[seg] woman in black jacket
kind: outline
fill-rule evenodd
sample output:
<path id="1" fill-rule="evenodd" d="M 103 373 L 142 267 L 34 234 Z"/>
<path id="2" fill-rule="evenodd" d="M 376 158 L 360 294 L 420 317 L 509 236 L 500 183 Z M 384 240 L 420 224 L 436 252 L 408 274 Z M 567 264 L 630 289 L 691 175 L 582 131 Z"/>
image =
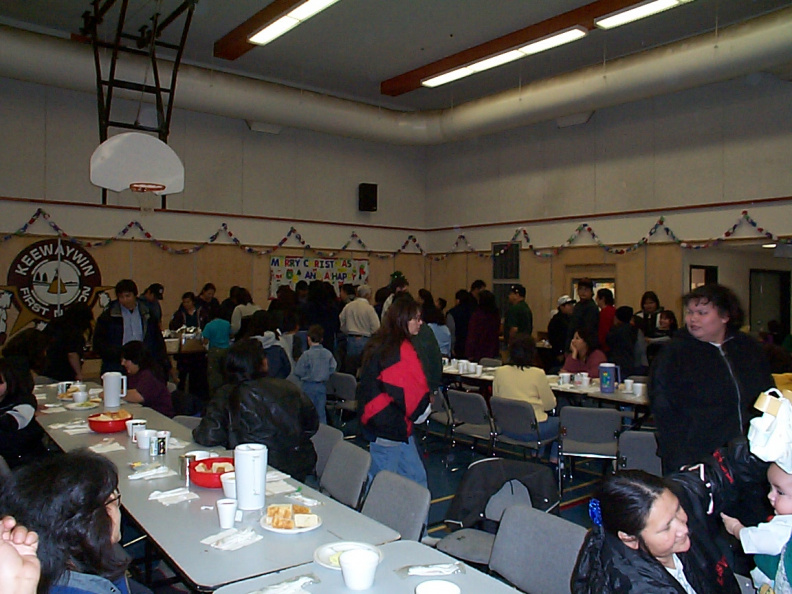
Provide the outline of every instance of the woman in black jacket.
<path id="1" fill-rule="evenodd" d="M 200 425 L 193 430 L 193 437 L 197 443 L 208 446 L 221 445 L 231 449 L 242 443 L 258 443 L 268 446 L 268 464 L 301 481 L 315 469 L 316 454 L 310 438 L 319 428 L 318 414 L 310 400 L 288 381 L 266 377 L 267 365 L 261 343 L 254 339 L 247 339 L 236 343 L 229 351 L 226 360 L 226 372 L 229 382 L 220 388 L 210 403 Z"/>

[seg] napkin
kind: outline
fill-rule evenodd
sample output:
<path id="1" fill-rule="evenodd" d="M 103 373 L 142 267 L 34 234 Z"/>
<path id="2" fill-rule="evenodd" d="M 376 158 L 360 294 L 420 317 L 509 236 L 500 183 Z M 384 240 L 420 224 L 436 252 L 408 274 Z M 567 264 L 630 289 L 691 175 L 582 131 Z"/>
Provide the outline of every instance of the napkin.
<path id="1" fill-rule="evenodd" d="M 287 498 L 291 499 L 295 501 L 300 504 L 310 507 L 318 506 L 323 504 L 321 502 L 315 499 L 309 498 L 305 496 L 298 492 L 287 496 Z"/>
<path id="2" fill-rule="evenodd" d="M 36 392 L 34 390 L 33 394 L 37 401 L 41 400 L 45 400 L 47 399 L 47 395 L 46 393 L 42 393 Z"/>
<path id="3" fill-rule="evenodd" d="M 198 494 L 190 492 L 186 487 L 182 487 L 163 492 L 161 491 L 155 491 L 150 494 L 148 498 L 149 500 L 158 501 L 164 505 L 168 506 L 174 504 L 199 498 Z"/>
<path id="4" fill-rule="evenodd" d="M 166 466 L 158 466 L 156 467 L 138 471 L 128 475 L 128 480 L 150 480 L 169 476 L 173 476 L 177 474 L 175 471 Z"/>
<path id="5" fill-rule="evenodd" d="M 106 439 L 100 443 L 89 447 L 90 450 L 94 452 L 99 454 L 106 453 L 114 451 L 123 451 L 126 449 L 115 441 L 115 439 Z M 70 430 L 64 430 L 68 432 Z"/>
<path id="6" fill-rule="evenodd" d="M 281 481 L 287 478 L 290 478 L 290 475 L 280 471 L 276 470 L 269 470 L 266 475 L 266 481 L 269 482 L 277 481 Z"/>
<path id="7" fill-rule="evenodd" d="M 83 419 L 66 422 L 58 423 L 54 423 L 48 426 L 51 429 L 71 429 L 80 428 L 84 427 L 88 429 L 87 420 Z"/>
<path id="8" fill-rule="evenodd" d="M 449 563 L 423 565 L 407 566 L 406 571 L 407 575 L 412 576 L 444 576 L 464 572 L 464 568 L 463 564 L 459 562 Z"/>
<path id="9" fill-rule="evenodd" d="M 184 449 L 191 443 L 174 437 L 170 437 L 168 444 L 168 449 Z"/>
<path id="10" fill-rule="evenodd" d="M 218 549 L 223 550 L 234 551 L 257 542 L 264 537 L 254 532 L 251 527 L 241 531 L 235 528 L 232 528 L 208 537 L 200 541 L 202 544 L 206 544 Z"/>
<path id="11" fill-rule="evenodd" d="M 91 429 L 87 427 L 74 427 L 70 428 L 65 428 L 63 431 L 69 435 L 75 435 L 91 433 Z"/>
<path id="12" fill-rule="evenodd" d="M 276 584 L 257 590 L 253 591 L 247 594 L 292 594 L 306 591 L 302 586 L 314 583 L 320 583 L 320 580 L 312 574 L 292 578 Z"/>
<path id="13" fill-rule="evenodd" d="M 88 390 L 88 394 L 91 395 L 96 395 L 104 393 L 102 388 L 91 388 Z"/>
<path id="14" fill-rule="evenodd" d="M 266 496 L 273 496 L 279 494 L 287 493 L 291 493 L 297 490 L 297 487 L 293 486 L 289 484 L 284 481 L 267 481 L 266 486 Z"/>
<path id="15" fill-rule="evenodd" d="M 66 409 L 62 406 L 55 406 L 53 407 L 46 407 L 41 411 L 45 414 L 51 414 L 55 413 L 66 412 Z"/>

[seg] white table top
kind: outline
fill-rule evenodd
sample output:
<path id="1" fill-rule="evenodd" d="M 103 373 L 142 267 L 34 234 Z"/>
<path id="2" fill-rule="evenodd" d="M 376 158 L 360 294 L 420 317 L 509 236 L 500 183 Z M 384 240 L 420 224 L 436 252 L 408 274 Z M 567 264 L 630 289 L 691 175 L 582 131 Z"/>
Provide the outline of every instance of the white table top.
<path id="1" fill-rule="evenodd" d="M 402 594 L 414 592 L 416 586 L 421 582 L 432 579 L 442 579 L 456 583 L 464 593 L 499 594 L 515 594 L 517 590 L 465 564 L 465 573 L 458 573 L 441 577 L 420 577 L 416 576 L 402 577 L 394 571 L 405 566 L 456 562 L 453 558 L 437 550 L 414 541 L 399 541 L 382 545 L 383 559 L 377 570 L 373 587 L 366 592 L 381 594 Z M 309 584 L 303 587 L 306 592 L 318 594 L 348 594 L 353 591 L 346 588 L 340 571 L 326 568 L 312 561 L 310 564 L 227 586 L 218 590 L 216 594 L 247 594 L 262 588 L 280 583 L 291 578 L 311 574 L 320 580 L 318 583 Z"/>
<path id="2" fill-rule="evenodd" d="M 87 416 L 103 409 L 38 415 L 37 420 L 57 444 L 65 451 L 96 445 L 109 436 L 125 449 L 104 454 L 118 466 L 122 506 L 128 514 L 152 540 L 195 588 L 202 590 L 214 590 L 222 585 L 311 562 L 314 550 L 320 545 L 341 540 L 356 540 L 378 545 L 400 538 L 397 532 L 343 505 L 292 479 L 286 481 L 301 488 L 304 495 L 318 500 L 323 504 L 313 509 L 322 519 L 322 526 L 310 532 L 284 535 L 265 530 L 258 524 L 262 511 L 244 512 L 243 521 L 236 524 L 237 528 L 251 527 L 265 538 L 256 543 L 236 551 L 221 551 L 199 543 L 205 537 L 221 532 L 214 503 L 223 496 L 221 489 L 209 489 L 192 485 L 189 490 L 199 495 L 199 499 L 168 506 L 148 500 L 149 493 L 156 490 L 164 491 L 184 486 L 185 480 L 178 475 L 150 480 L 129 481 L 130 462 L 158 460 L 179 473 L 179 454 L 196 449 L 212 449 L 192 443 L 191 432 L 185 427 L 149 408 L 125 404 L 121 407 L 148 421 L 147 428 L 171 431 L 173 436 L 191 443 L 185 449 L 171 450 L 163 457 L 150 457 L 147 450 L 138 449 L 124 432 L 109 434 L 90 433 L 70 436 L 59 429 L 51 429 L 49 425 Z M 267 504 L 290 501 L 284 494 L 267 498 Z"/>

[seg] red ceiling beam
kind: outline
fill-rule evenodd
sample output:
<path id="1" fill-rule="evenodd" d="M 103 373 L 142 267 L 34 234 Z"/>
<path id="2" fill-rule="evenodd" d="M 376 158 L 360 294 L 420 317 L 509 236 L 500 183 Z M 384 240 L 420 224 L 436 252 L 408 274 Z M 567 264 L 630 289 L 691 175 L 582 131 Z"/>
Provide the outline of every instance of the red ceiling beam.
<path id="1" fill-rule="evenodd" d="M 422 80 L 447 72 L 454 69 L 507 51 L 562 30 L 579 25 L 591 30 L 595 28 L 594 19 L 636 4 L 636 0 L 597 0 L 597 1 L 579 8 L 553 17 L 519 30 L 473 47 L 381 82 L 380 88 L 382 95 L 397 96 L 420 88 Z"/>
<path id="2" fill-rule="evenodd" d="M 274 0 L 273 2 L 214 43 L 214 56 L 220 58 L 228 60 L 235 60 L 257 46 L 249 42 L 248 38 L 272 22 L 291 11 L 295 7 L 301 4 L 306 0 Z"/>

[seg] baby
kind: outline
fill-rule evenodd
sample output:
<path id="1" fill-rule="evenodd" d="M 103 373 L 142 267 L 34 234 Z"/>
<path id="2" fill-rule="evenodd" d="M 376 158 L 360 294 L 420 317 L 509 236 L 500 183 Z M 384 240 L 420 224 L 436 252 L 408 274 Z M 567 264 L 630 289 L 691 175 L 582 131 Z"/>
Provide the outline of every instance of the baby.
<path id="1" fill-rule="evenodd" d="M 790 592 L 789 575 L 792 575 L 792 549 L 789 544 L 792 533 L 792 474 L 785 472 L 777 463 L 772 463 L 768 469 L 767 476 L 770 487 L 768 498 L 776 514 L 770 521 L 754 527 L 746 527 L 738 520 L 724 514 L 720 514 L 726 530 L 740 541 L 745 553 L 754 554 L 757 567 L 751 573 L 755 586 L 760 589 L 765 583 L 777 592 Z"/>

